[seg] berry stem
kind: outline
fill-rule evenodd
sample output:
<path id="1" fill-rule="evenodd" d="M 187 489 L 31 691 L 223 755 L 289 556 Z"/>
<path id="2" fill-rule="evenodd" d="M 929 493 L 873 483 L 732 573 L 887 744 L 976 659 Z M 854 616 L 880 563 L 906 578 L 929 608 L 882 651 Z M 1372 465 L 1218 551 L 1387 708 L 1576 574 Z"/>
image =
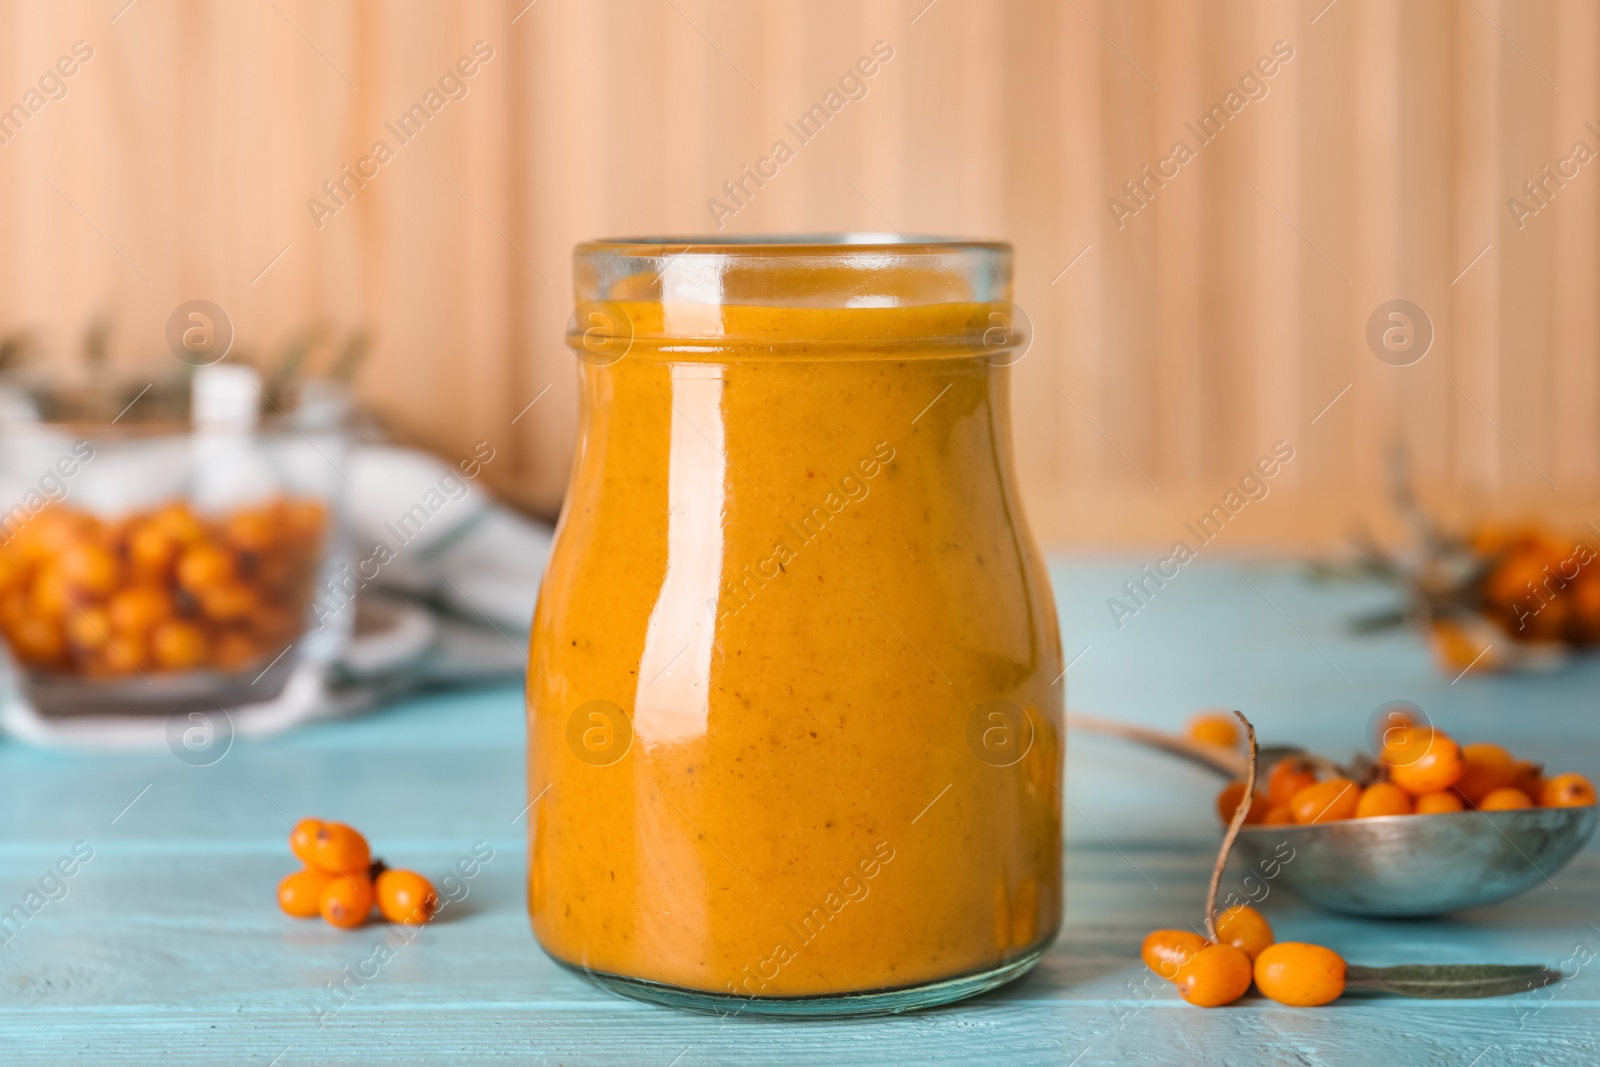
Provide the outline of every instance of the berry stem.
<path id="1" fill-rule="evenodd" d="M 1205 926 L 1208 939 L 1214 943 L 1218 940 L 1215 923 L 1215 905 L 1222 874 L 1234 843 L 1255 798 L 1258 756 L 1258 746 L 1253 725 L 1241 712 L 1235 710 L 1234 714 L 1244 726 L 1247 738 L 1248 756 L 1246 779 L 1246 788 L 1241 797 L 1220 847 L 1210 880 L 1205 909 Z"/>

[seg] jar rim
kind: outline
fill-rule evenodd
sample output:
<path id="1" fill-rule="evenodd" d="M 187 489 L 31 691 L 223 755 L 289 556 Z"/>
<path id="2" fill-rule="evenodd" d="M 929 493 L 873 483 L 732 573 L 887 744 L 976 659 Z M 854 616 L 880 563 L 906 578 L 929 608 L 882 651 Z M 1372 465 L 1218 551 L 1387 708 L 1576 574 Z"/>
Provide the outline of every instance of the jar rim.
<path id="1" fill-rule="evenodd" d="M 568 323 L 568 343 L 581 352 L 589 347 L 596 362 L 609 362 L 630 349 L 697 358 L 720 358 L 733 346 L 779 351 L 945 351 L 1015 349 L 1020 338 L 1005 328 L 1001 341 L 974 346 L 973 337 L 994 338 L 993 313 L 1010 322 L 1014 252 L 1009 242 L 910 236 L 895 233 L 853 232 L 742 236 L 609 238 L 576 245 L 572 264 L 576 308 Z"/>
<path id="2" fill-rule="evenodd" d="M 575 256 L 612 255 L 647 257 L 666 255 L 718 255 L 748 258 L 872 253 L 876 250 L 898 256 L 945 256 L 966 251 L 1012 255 L 1014 247 L 1007 241 L 868 231 L 844 231 L 788 234 L 724 235 L 656 235 L 607 237 L 578 243 L 574 250 Z"/>

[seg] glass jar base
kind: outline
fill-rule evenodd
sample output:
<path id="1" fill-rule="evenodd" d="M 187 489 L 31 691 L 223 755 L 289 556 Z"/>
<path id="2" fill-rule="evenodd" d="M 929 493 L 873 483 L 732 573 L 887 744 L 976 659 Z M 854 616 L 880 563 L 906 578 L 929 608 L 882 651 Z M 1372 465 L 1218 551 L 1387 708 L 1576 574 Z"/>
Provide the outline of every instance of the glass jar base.
<path id="1" fill-rule="evenodd" d="M 1041 946 L 998 967 L 986 971 L 903 988 L 860 992 L 784 997 L 746 997 L 695 990 L 644 980 L 584 970 L 561 961 L 563 965 L 608 991 L 629 998 L 685 1010 L 718 1015 L 750 1015 L 819 1018 L 895 1014 L 943 1005 L 992 990 L 1022 976 L 1038 962 L 1047 946 Z"/>

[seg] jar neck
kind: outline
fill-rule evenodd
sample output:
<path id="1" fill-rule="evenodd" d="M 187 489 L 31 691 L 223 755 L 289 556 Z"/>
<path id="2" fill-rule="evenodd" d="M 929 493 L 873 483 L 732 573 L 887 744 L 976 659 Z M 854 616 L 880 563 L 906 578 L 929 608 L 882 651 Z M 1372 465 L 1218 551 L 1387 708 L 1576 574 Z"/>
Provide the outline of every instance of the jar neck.
<path id="1" fill-rule="evenodd" d="M 720 361 L 762 359 L 835 360 L 890 359 L 960 359 L 981 355 L 996 363 L 1013 363 L 1030 340 L 1025 319 L 1009 301 L 953 302 L 911 307 L 877 306 L 823 307 L 643 301 L 601 301 L 579 305 L 567 340 L 583 361 L 603 366 L 623 358 Z"/>

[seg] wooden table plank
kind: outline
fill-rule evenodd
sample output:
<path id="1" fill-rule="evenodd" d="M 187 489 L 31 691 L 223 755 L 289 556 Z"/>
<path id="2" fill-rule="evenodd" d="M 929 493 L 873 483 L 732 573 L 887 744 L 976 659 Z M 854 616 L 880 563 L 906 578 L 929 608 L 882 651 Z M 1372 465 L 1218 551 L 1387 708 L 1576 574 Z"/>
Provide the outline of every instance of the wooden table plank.
<path id="1" fill-rule="evenodd" d="M 1218 832 L 1210 804 L 1217 784 L 1199 771 L 1104 738 L 1074 738 L 1068 757 L 1067 929 L 1035 973 L 1011 987 L 954 1007 L 892 1019 L 799 1023 L 686 1015 L 610 997 L 551 963 L 535 946 L 524 914 L 523 747 L 519 691 L 503 687 L 415 700 L 372 716 L 236 746 L 213 767 L 188 767 L 167 752 L 79 755 L 0 745 L 0 910 L 20 900 L 75 840 L 89 842 L 95 856 L 0 949 L 0 1060 L 9 1063 L 477 1063 L 971 1063 L 1192 1063 L 1591 1064 L 1600 1060 L 1600 964 L 1567 965 L 1574 978 L 1545 993 L 1473 1003 L 1349 998 L 1327 1009 L 1291 1011 L 1257 998 L 1211 1013 L 1181 1003 L 1166 983 L 1144 983 L 1136 947 L 1146 931 L 1197 917 Z M 1359 746 L 1367 714 L 1384 699 L 1415 699 L 1458 735 L 1506 740 L 1520 753 L 1593 774 L 1600 752 L 1592 717 L 1600 673 L 1590 662 L 1546 679 L 1467 679 L 1454 686 L 1434 673 L 1419 645 L 1404 635 L 1355 640 L 1340 631 L 1344 616 L 1383 597 L 1371 588 L 1311 588 L 1286 569 L 1195 563 L 1119 631 L 1103 605 L 1138 564 L 1104 561 L 1056 566 L 1068 659 L 1090 646 L 1068 676 L 1073 707 L 1172 728 L 1202 703 L 1244 707 L 1268 738 L 1303 740 L 1337 754 Z M 1322 941 L 1360 963 L 1572 960 L 1577 945 L 1600 955 L 1600 853 L 1592 848 L 1545 886 L 1509 903 L 1432 921 L 1377 923 L 1320 914 L 1275 891 L 1266 905 L 1280 937 Z M 285 820 L 312 813 L 357 822 L 387 858 L 438 876 L 481 840 L 495 850 L 459 903 L 409 941 L 382 924 L 347 933 L 279 915 L 272 887 L 289 867 Z M 370 959 L 381 941 L 395 952 L 344 1003 L 326 988 Z"/>

